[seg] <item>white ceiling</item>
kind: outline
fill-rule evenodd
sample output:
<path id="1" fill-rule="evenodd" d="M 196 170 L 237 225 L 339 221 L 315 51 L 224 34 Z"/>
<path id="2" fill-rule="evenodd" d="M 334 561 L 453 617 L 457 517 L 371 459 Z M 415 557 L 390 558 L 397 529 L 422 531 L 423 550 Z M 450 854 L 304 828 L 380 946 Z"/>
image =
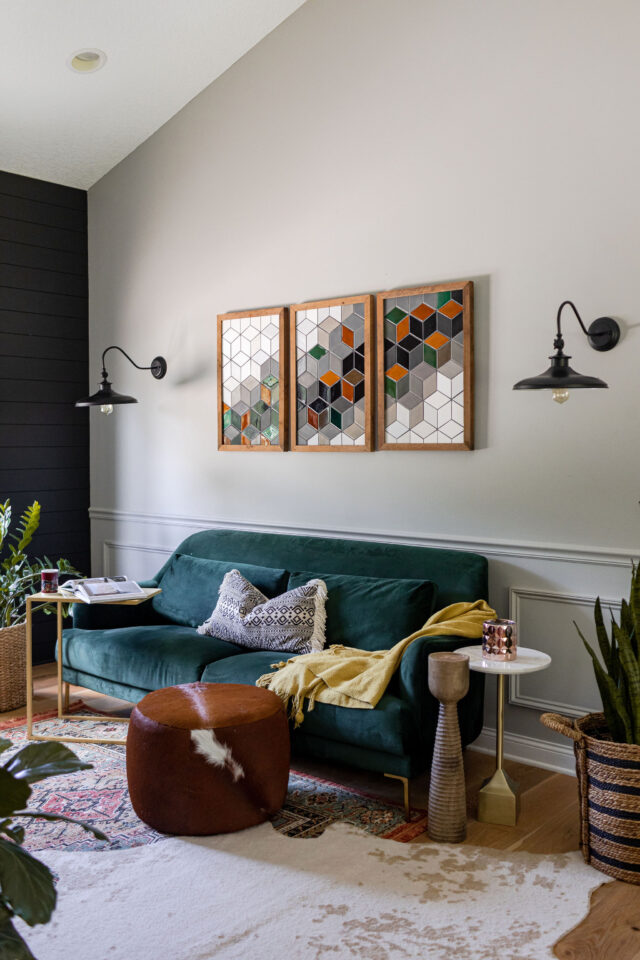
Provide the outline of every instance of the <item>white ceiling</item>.
<path id="1" fill-rule="evenodd" d="M 90 187 L 304 2 L 300 0 L 0 0 L 0 169 L 81 188 Z M 84 48 L 97 48 L 107 53 L 107 64 L 94 74 L 76 74 L 66 65 L 70 55 Z"/>

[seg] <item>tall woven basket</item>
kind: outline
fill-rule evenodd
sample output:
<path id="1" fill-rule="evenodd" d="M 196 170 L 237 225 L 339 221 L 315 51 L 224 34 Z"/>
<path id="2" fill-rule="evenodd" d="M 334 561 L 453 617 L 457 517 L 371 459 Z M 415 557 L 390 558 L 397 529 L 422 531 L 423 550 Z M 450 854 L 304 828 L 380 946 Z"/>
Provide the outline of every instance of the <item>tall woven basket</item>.
<path id="1" fill-rule="evenodd" d="M 573 721 L 558 714 L 546 713 L 539 717 L 543 725 L 573 739 L 579 792 L 581 833 L 581 848 L 585 861 L 610 877 L 640 885 L 640 746 L 611 742 L 603 713 L 594 713 Z"/>
<path id="2" fill-rule="evenodd" d="M 0 628 L 0 712 L 16 709 L 24 705 L 26 701 L 26 623 Z"/>

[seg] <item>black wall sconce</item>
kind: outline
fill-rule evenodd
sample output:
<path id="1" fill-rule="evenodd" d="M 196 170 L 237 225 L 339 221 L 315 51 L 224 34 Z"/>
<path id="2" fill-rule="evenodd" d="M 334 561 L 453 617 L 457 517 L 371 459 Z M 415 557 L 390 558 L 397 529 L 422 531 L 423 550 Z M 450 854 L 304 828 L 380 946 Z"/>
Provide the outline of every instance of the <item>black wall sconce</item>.
<path id="1" fill-rule="evenodd" d="M 563 354 L 564 342 L 561 330 L 561 314 L 564 306 L 570 306 L 590 344 L 597 351 L 609 351 L 619 342 L 620 328 L 617 322 L 609 317 L 601 317 L 594 320 L 587 330 L 573 302 L 566 299 L 560 306 L 557 313 L 557 334 L 554 340 L 555 355 L 549 357 L 551 364 L 548 369 L 538 376 L 521 380 L 514 385 L 513 389 L 551 389 L 553 399 L 560 404 L 569 399 L 570 390 L 578 388 L 607 388 L 608 384 L 601 379 L 582 375 L 573 370 L 569 364 L 570 356 Z"/>
<path id="2" fill-rule="evenodd" d="M 105 356 L 111 350 L 118 350 L 128 359 L 133 366 L 140 370 L 150 370 L 154 378 L 162 379 L 167 371 L 167 364 L 165 359 L 160 356 L 154 358 L 149 366 L 141 366 L 135 363 L 132 359 L 123 349 L 116 345 L 112 345 L 104 350 L 102 356 L 102 381 L 97 392 L 90 396 L 75 402 L 75 407 L 98 406 L 103 414 L 111 414 L 113 410 L 113 405 L 119 404 L 138 403 L 137 398 L 120 394 L 113 390 L 105 366 Z"/>

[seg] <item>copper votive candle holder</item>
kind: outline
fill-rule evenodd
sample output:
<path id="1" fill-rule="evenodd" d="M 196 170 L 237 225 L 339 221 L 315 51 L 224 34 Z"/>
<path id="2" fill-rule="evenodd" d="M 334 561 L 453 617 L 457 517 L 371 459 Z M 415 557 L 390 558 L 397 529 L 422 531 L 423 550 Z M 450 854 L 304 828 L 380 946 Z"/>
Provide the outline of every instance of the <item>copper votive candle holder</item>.
<path id="1" fill-rule="evenodd" d="M 483 658 L 496 661 L 511 661 L 517 659 L 517 634 L 515 621 L 506 619 L 496 619 L 483 622 L 482 649 Z"/>

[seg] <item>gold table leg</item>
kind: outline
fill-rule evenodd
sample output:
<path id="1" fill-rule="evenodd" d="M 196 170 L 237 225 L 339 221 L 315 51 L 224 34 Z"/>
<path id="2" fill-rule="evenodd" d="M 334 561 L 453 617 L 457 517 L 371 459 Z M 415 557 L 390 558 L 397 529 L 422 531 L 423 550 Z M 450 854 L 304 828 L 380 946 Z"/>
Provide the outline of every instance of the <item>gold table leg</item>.
<path id="1" fill-rule="evenodd" d="M 32 658 L 32 599 L 27 597 L 26 606 L 26 664 L 27 708 L 27 740 L 75 743 L 92 743 L 126 745 L 126 739 L 80 737 L 68 736 L 53 736 L 40 734 L 33 732 L 33 681 Z M 70 720 L 90 720 L 94 721 L 102 719 L 106 722 L 116 722 L 129 723 L 129 717 L 102 717 L 98 714 L 94 715 L 69 714 L 69 684 L 63 681 L 63 630 L 62 607 L 63 601 L 56 599 L 49 601 L 57 604 L 57 715 L 59 719 Z"/>
<path id="2" fill-rule="evenodd" d="M 497 714 L 496 769 L 492 777 L 486 781 L 479 793 L 478 804 L 478 821 L 483 822 L 504 825 L 516 825 L 518 817 L 520 800 L 517 783 L 510 778 L 503 767 L 504 707 L 504 674 L 497 674 Z"/>
<path id="3" fill-rule="evenodd" d="M 395 779 L 401 781 L 403 785 L 403 804 L 406 821 L 410 819 L 409 781 L 408 778 L 400 775 L 396 775 L 385 772 L 384 776 L 391 779 Z"/>

